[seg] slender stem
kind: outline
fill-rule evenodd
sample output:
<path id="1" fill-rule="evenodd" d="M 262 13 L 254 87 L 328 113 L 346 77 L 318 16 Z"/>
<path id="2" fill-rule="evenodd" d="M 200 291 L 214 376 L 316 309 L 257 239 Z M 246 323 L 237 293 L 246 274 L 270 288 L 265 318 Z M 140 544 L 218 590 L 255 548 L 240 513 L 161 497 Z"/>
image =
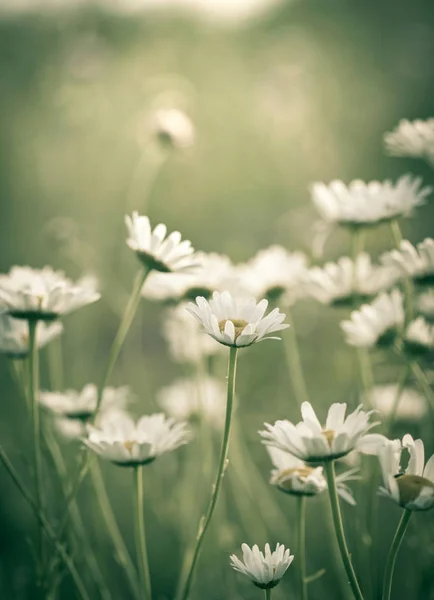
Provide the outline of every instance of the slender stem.
<path id="1" fill-rule="evenodd" d="M 306 541 L 305 537 L 306 527 L 306 496 L 299 496 L 297 499 L 297 508 L 298 516 L 297 514 L 298 542 L 298 563 L 299 585 L 300 600 L 307 600 L 308 596 L 307 592 L 306 571 Z"/>
<path id="2" fill-rule="evenodd" d="M 384 579 L 382 600 L 390 600 L 391 594 L 393 574 L 397 555 L 405 534 L 412 512 L 409 510 L 404 510 L 397 529 L 389 552 Z"/>
<path id="3" fill-rule="evenodd" d="M 414 288 L 413 283 L 410 277 L 406 277 L 404 280 L 405 313 L 405 320 L 406 326 L 413 319 L 414 309 L 413 300 L 414 292 Z M 400 227 L 398 222 L 395 218 L 394 220 L 390 222 L 390 230 L 395 244 L 398 250 L 403 239 Z"/>
<path id="4" fill-rule="evenodd" d="M 411 371 L 418 383 L 423 394 L 424 394 L 430 405 L 431 411 L 434 411 L 434 393 L 426 376 L 424 372 L 418 363 L 412 362 L 410 366 Z"/>
<path id="5" fill-rule="evenodd" d="M 287 320 L 290 325 L 289 329 L 283 337 L 291 381 L 295 398 L 300 407 L 303 402 L 309 401 L 309 396 L 303 372 L 298 343 L 297 336 L 290 308 L 286 307 Z"/>
<path id="6" fill-rule="evenodd" d="M 141 591 L 143 600 L 151 600 L 152 596 L 151 587 L 151 583 L 147 553 L 145 532 L 144 513 L 143 488 L 143 466 L 137 466 L 133 468 L 134 474 L 134 484 L 135 488 L 134 493 L 134 507 L 136 520 L 135 529 L 136 548 L 139 574 Z"/>
<path id="7" fill-rule="evenodd" d="M 269 588 L 264 590 L 265 594 L 265 600 L 271 600 L 271 589 Z"/>
<path id="8" fill-rule="evenodd" d="M 324 467 L 326 476 L 331 508 L 335 531 L 341 556 L 355 600 L 363 600 L 363 596 L 361 591 L 353 568 L 344 533 L 341 512 L 336 487 L 336 482 L 334 461 L 329 461 L 324 463 Z"/>
<path id="9" fill-rule="evenodd" d="M 141 296 L 141 291 L 148 275 L 152 271 L 149 269 L 140 269 L 137 275 L 126 307 L 115 337 L 110 349 L 109 357 L 105 372 L 100 386 L 98 392 L 97 406 L 92 419 L 94 419 L 100 407 L 105 387 L 109 381 L 121 349 L 123 345 L 139 305 Z"/>
<path id="10" fill-rule="evenodd" d="M 223 477 L 227 464 L 227 459 L 232 417 L 232 411 L 235 388 L 237 349 L 236 347 L 231 347 L 229 356 L 228 375 L 227 393 L 226 416 L 225 424 L 217 474 L 207 510 L 200 520 L 195 546 L 192 555 L 190 567 L 186 561 L 184 567 L 187 573 L 184 585 L 180 586 L 181 592 L 178 597 L 183 600 L 187 600 L 192 582 L 194 571 L 205 535 L 211 521 L 216 505 Z M 186 558 L 190 563 L 190 554 L 188 554 Z"/>
<path id="11" fill-rule="evenodd" d="M 33 433 L 34 474 L 36 493 L 36 502 L 38 509 L 38 513 L 43 512 L 43 499 L 41 475 L 41 450 L 40 427 L 39 400 L 39 368 L 37 338 L 36 340 L 38 320 L 33 319 L 28 319 L 29 339 L 29 358 L 28 362 L 29 370 L 28 385 L 32 419 Z M 44 551 L 43 528 L 38 518 L 38 571 L 40 576 L 44 558 Z"/>
<path id="12" fill-rule="evenodd" d="M 19 490 L 26 501 L 30 506 L 35 514 L 45 533 L 55 547 L 62 561 L 69 572 L 73 580 L 80 598 L 83 600 L 90 600 L 90 596 L 88 595 L 81 578 L 73 562 L 62 544 L 58 540 L 56 535 L 49 522 L 37 504 L 32 498 L 31 494 L 21 481 L 16 471 L 10 462 L 3 449 L 0 446 L 0 459 Z"/>

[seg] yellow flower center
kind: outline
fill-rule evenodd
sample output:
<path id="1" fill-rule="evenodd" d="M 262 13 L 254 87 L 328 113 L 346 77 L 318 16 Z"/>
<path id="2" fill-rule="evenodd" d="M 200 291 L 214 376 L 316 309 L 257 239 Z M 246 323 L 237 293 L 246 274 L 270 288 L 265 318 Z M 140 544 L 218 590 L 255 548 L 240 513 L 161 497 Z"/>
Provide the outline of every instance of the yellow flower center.
<path id="1" fill-rule="evenodd" d="M 249 323 L 244 320 L 240 319 L 224 319 L 218 323 L 220 331 L 221 332 L 223 332 L 225 328 L 227 321 L 231 321 L 233 323 L 235 331 L 235 340 L 239 337 L 245 328 L 248 324 Z"/>
<path id="2" fill-rule="evenodd" d="M 304 467 L 290 468 L 283 470 L 280 474 L 277 482 L 279 486 L 285 490 L 289 491 L 293 489 L 292 476 L 294 476 L 300 480 L 306 479 L 315 469 L 305 466 Z"/>
<path id="3" fill-rule="evenodd" d="M 123 443 L 123 444 L 126 450 L 131 454 L 132 454 L 132 450 L 133 446 L 136 442 L 137 441 L 129 440 L 124 442 Z"/>
<path id="4" fill-rule="evenodd" d="M 329 445 L 330 446 L 331 446 L 335 436 L 335 431 L 331 430 L 323 430 L 322 433 L 323 435 L 326 439 Z"/>
<path id="5" fill-rule="evenodd" d="M 405 474 L 397 477 L 397 481 L 399 492 L 400 504 L 404 506 L 411 502 L 415 501 L 420 495 L 424 487 L 425 488 L 431 488 L 434 496 L 434 484 L 426 478 L 417 475 Z"/>

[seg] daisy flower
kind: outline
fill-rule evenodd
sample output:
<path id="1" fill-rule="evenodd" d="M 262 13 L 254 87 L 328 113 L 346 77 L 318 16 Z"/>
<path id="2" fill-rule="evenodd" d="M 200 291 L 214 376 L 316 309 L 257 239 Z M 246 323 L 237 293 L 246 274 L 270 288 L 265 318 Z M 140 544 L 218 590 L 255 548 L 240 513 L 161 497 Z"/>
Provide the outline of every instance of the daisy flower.
<path id="1" fill-rule="evenodd" d="M 233 569 L 245 575 L 258 587 L 262 589 L 270 589 L 276 586 L 280 581 L 295 557 L 290 554 L 290 550 L 278 543 L 275 550 L 272 553 L 268 543 L 266 544 L 264 553 L 260 551 L 256 544 L 251 548 L 245 543 L 241 546 L 243 553 L 242 562 L 234 553 L 230 558 L 230 564 Z"/>
<path id="2" fill-rule="evenodd" d="M 92 416 L 97 406 L 98 390 L 96 385 L 92 384 L 87 384 L 81 391 L 71 390 L 66 390 L 65 392 L 51 391 L 40 391 L 39 401 L 42 406 L 58 417 L 70 419 L 87 420 Z M 115 408 L 119 409 L 125 407 L 131 397 L 131 392 L 128 386 L 118 387 L 120 388 L 106 387 L 104 390 L 101 405 L 101 411 L 106 411 Z"/>
<path id="3" fill-rule="evenodd" d="M 21 319 L 15 319 L 6 314 L 0 315 L 0 353 L 5 354 L 12 358 L 25 358 L 29 352 L 29 331 L 28 324 Z M 60 322 L 50 323 L 41 322 L 37 329 L 36 335 L 38 348 L 44 347 L 63 332 L 63 326 Z"/>
<path id="4" fill-rule="evenodd" d="M 117 420 L 102 420 L 99 428 L 88 425 L 88 436 L 83 440 L 86 446 L 102 458 L 118 465 L 132 467 L 149 463 L 162 454 L 173 450 L 188 442 L 190 436 L 185 422 L 176 422 L 170 418 L 166 418 L 164 414 L 160 413 L 142 417 L 136 422 L 127 414 L 121 415 Z"/>
<path id="5" fill-rule="evenodd" d="M 304 282 L 306 293 L 324 304 L 337 304 L 350 301 L 355 297 L 362 299 L 372 297 L 389 288 L 397 281 L 399 274 L 395 268 L 374 265 L 368 253 L 361 253 L 356 258 L 355 263 L 350 257 L 343 257 L 336 263 L 327 263 L 322 267 L 312 267 L 306 273 Z"/>
<path id="6" fill-rule="evenodd" d="M 430 289 L 418 295 L 416 302 L 417 308 L 420 313 L 429 321 L 434 321 L 434 289 Z"/>
<path id="7" fill-rule="evenodd" d="M 66 277 L 62 271 L 54 271 L 50 266 L 39 269 L 15 266 L 7 275 L 0 275 L 0 308 L 13 317 L 24 319 L 45 320 L 54 320 L 81 307 L 94 302 L 100 298 L 100 294 L 96 292 L 96 281 L 90 277 L 83 278 L 75 283 Z"/>
<path id="8" fill-rule="evenodd" d="M 366 454 L 375 454 L 378 448 L 385 440 L 384 435 L 367 433 L 378 423 L 371 423 L 370 418 L 373 411 L 365 412 L 360 406 L 346 417 L 347 403 L 334 403 L 329 409 L 325 426 L 321 425 L 310 403 L 304 402 L 301 408 L 303 420 L 296 425 L 287 420 L 277 420 L 274 425 L 265 423 L 266 429 L 258 433 L 264 438 L 264 443 L 289 453 L 307 463 L 320 463 L 343 457 L 355 449 Z"/>
<path id="9" fill-rule="evenodd" d="M 411 322 L 408 326 L 405 333 L 404 340 L 405 349 L 411 353 L 418 354 L 429 352 L 434 350 L 434 325 L 430 324 L 423 317 L 419 317 Z"/>
<path id="10" fill-rule="evenodd" d="M 264 316 L 268 304 L 268 300 L 262 300 L 257 304 L 255 298 L 243 299 L 233 297 L 226 291 L 221 293 L 215 291 L 209 303 L 204 297 L 198 297 L 195 304 L 189 302 L 187 309 L 203 326 L 206 333 L 225 346 L 242 347 L 249 346 L 264 339 L 272 339 L 269 334 L 285 329 L 289 326 L 283 323 L 285 316 L 276 308 L 265 317 Z"/>
<path id="11" fill-rule="evenodd" d="M 144 265 L 150 270 L 156 270 L 164 273 L 184 271 L 196 266 L 196 260 L 193 254 L 194 250 L 190 241 L 186 240 L 181 241 L 181 235 L 177 230 L 166 237 L 167 229 L 164 224 L 159 224 L 152 230 L 148 216 L 140 216 L 135 210 L 131 217 L 126 215 L 125 220 L 129 235 L 127 241 L 127 245 L 133 250 Z"/>
<path id="12" fill-rule="evenodd" d="M 426 238 L 423 242 L 419 243 L 416 247 L 406 240 L 401 241 L 399 250 L 393 250 L 384 254 L 381 259 L 384 265 L 398 270 L 402 276 L 413 278 L 418 284 L 430 284 L 434 283 L 434 239 L 430 238 Z"/>
<path id="13" fill-rule="evenodd" d="M 419 439 L 414 440 L 408 433 L 403 439 L 401 444 L 400 440 L 391 440 L 379 450 L 379 457 L 384 485 L 380 489 L 380 494 L 388 497 L 407 510 L 428 510 L 434 506 L 434 454 L 425 465 L 425 454 L 423 441 Z M 408 451 L 410 458 L 406 469 L 401 468 L 400 463 L 403 450 Z"/>
<path id="14" fill-rule="evenodd" d="M 423 204 L 428 196 L 432 191 L 430 187 L 422 187 L 422 182 L 420 178 L 413 178 L 409 175 L 404 175 L 394 184 L 388 180 L 383 182 L 375 181 L 368 183 L 358 180 L 353 181 L 347 186 L 342 181 L 336 180 L 327 185 L 323 183 L 316 183 L 311 187 L 312 201 L 323 219 L 328 222 L 349 226 L 366 226 L 373 225 L 402 216 L 409 216 L 415 208 Z"/>
<path id="15" fill-rule="evenodd" d="M 386 133 L 384 137 L 385 146 L 388 153 L 393 156 L 401 156 L 408 157 L 423 158 L 434 165 L 434 118 L 425 120 L 418 120 L 410 121 L 406 119 L 401 120 L 396 128 L 391 132 Z"/>
<path id="16" fill-rule="evenodd" d="M 163 108 L 154 112 L 150 120 L 150 128 L 153 133 L 162 144 L 167 147 L 177 149 L 187 148 L 193 146 L 195 139 L 195 129 L 191 120 L 186 113 L 176 108 Z"/>
<path id="17" fill-rule="evenodd" d="M 398 407 L 394 414 L 395 418 L 405 421 L 417 421 L 423 418 L 427 411 L 427 407 L 425 399 L 418 392 L 412 388 L 406 387 L 400 393 Z M 398 392 L 399 394 L 398 384 L 391 384 L 375 386 L 368 395 L 363 395 L 362 400 L 375 409 L 384 417 L 390 415 L 395 406 Z"/>
<path id="18" fill-rule="evenodd" d="M 346 342 L 352 346 L 361 347 L 372 347 L 377 344 L 381 345 L 389 343 L 394 340 L 397 334 L 402 328 L 404 324 L 405 315 L 403 305 L 403 296 L 399 290 L 395 289 L 388 293 L 384 293 L 380 295 L 370 304 L 363 304 L 360 309 L 351 313 L 349 320 L 342 321 L 340 325 L 345 334 Z"/>

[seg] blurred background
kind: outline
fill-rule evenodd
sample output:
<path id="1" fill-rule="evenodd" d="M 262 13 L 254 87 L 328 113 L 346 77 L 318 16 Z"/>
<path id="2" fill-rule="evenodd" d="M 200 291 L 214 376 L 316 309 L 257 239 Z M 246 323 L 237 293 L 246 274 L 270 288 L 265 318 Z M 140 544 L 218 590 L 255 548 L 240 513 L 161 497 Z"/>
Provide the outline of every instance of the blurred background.
<path id="1" fill-rule="evenodd" d="M 222 252 L 238 263 L 273 243 L 311 254 L 316 216 L 308 190 L 312 181 L 393 179 L 408 171 L 422 175 L 426 183 L 434 183 L 434 173 L 423 162 L 386 157 L 381 136 L 401 119 L 433 117 L 434 81 L 434 8 L 431 0 L 207 0 L 110 0 L 93 2 L 81 0 L 2 0 L 0 10 L 0 272 L 16 264 L 61 268 L 74 279 L 87 272 L 99 277 L 103 300 L 64 319 L 64 386 L 77 389 L 99 380 L 138 264 L 125 243 L 124 214 L 135 209 L 181 232 L 198 250 Z M 262 593 L 228 567 L 228 556 L 245 543 L 281 542 L 294 549 L 295 502 L 268 485 L 270 463 L 256 432 L 265 420 L 298 417 L 282 346 L 259 344 L 241 353 L 238 374 L 237 430 L 239 439 L 215 518 L 204 546 L 192 595 L 193 600 L 255 599 Z M 197 441 L 149 467 L 145 475 L 148 541 L 155 600 L 172 600 L 184 550 L 192 540 L 209 491 L 206 472 L 201 479 L 201 446 Z M 310 396 L 322 417 L 333 400 L 358 404 L 356 366 L 337 324 L 348 312 L 302 302 L 293 309 Z M 113 376 L 113 385 L 130 385 L 136 397 L 134 412 L 138 415 L 156 410 L 155 392 L 185 372 L 170 359 L 161 331 L 164 308 L 144 299 Z M 4 471 L 0 468 L 0 599 L 33 598 L 33 563 L 29 540 L 35 521 Z M 415 515 L 398 560 L 396 598 L 434 599 L 434 513 Z M 338 584 L 339 570 L 333 557 L 326 496 L 308 501 L 308 573 L 325 568 L 327 573 L 309 586 L 310 600 L 338 600 L 347 596 Z M 377 574 L 372 574 L 366 555 L 375 551 L 380 574 L 401 510 L 381 498 L 374 546 L 360 542 L 357 523 L 364 511 L 363 484 L 353 485 L 359 508 L 344 506 L 344 515 L 356 568 L 375 599 Z M 25 410 L 11 379 L 6 358 L 0 357 L 0 441 L 19 471 L 25 476 L 30 448 Z M 156 109 L 174 107 L 186 112 L 196 128 L 194 145 L 161 153 L 149 142 L 148 117 Z M 114 597 L 129 600 L 129 593 L 85 481 L 79 499 L 97 556 L 101 557 Z M 113 507 L 133 553 L 130 472 L 108 465 L 102 465 Z M 402 225 L 405 237 L 417 242 L 431 234 L 434 212 L 429 204 Z M 349 253 L 349 235 L 336 229 L 325 247 L 327 260 Z M 392 246 L 387 229 L 379 228 L 369 233 L 369 250 L 375 255 Z M 374 357 L 376 382 L 396 382 L 396 368 L 381 357 Z M 274 595 L 277 600 L 297 597 L 295 576 L 290 569 Z M 424 437 L 429 456 L 434 449 L 431 423 L 402 429 Z M 80 447 L 62 444 L 67 467 L 73 473 Z M 58 598 L 75 598 L 73 586 L 66 576 L 61 585 Z M 49 387 L 46 355 L 42 358 L 42 387 Z M 56 520 L 56 483 L 47 486 Z M 219 446 L 216 433 L 210 460 L 211 465 Z M 224 363 L 218 372 L 224 383 Z"/>

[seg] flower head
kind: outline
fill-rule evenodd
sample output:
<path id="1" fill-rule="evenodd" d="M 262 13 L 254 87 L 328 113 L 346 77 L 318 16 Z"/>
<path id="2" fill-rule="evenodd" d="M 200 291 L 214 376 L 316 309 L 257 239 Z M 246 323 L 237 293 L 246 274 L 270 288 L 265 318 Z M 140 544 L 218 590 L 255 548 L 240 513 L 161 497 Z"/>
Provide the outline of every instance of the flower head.
<path id="1" fill-rule="evenodd" d="M 380 493 L 388 497 L 407 510 L 427 510 L 434 507 L 434 454 L 425 465 L 425 456 L 424 445 L 421 439 L 414 440 L 408 433 L 403 439 L 401 444 L 400 440 L 390 440 L 379 450 L 379 457 L 382 473 L 384 487 L 380 487 Z M 401 468 L 400 463 L 403 450 L 407 450 L 410 456 L 406 470 Z"/>
<path id="2" fill-rule="evenodd" d="M 99 428 L 88 426 L 88 436 L 83 440 L 86 446 L 104 459 L 122 466 L 133 466 L 150 463 L 158 456 L 164 453 L 175 449 L 188 442 L 189 434 L 185 421 L 176 423 L 172 418 L 166 418 L 164 414 L 160 413 L 147 416 L 143 416 L 136 422 L 126 414 L 121 415 L 116 419 L 102 420 Z"/>
<path id="3" fill-rule="evenodd" d="M 272 553 L 268 543 L 266 544 L 264 553 L 260 551 L 256 544 L 251 548 L 245 543 L 241 546 L 243 553 L 243 557 L 242 562 L 234 553 L 230 558 L 230 563 L 233 569 L 245 575 L 258 587 L 262 589 L 269 589 L 275 587 L 280 581 L 295 557 L 290 554 L 290 550 L 278 543 L 275 550 Z"/>
<path id="4" fill-rule="evenodd" d="M 405 317 L 403 305 L 403 296 L 399 290 L 395 289 L 388 293 L 384 293 L 380 295 L 370 304 L 362 305 L 360 309 L 351 313 L 350 319 L 341 322 L 341 327 L 345 334 L 347 343 L 354 346 L 361 347 L 372 347 L 378 344 L 385 344 L 394 340 L 399 330 L 403 327 Z"/>
<path id="5" fill-rule="evenodd" d="M 426 198 L 432 192 L 430 187 L 421 187 L 422 182 L 420 178 L 413 179 L 410 175 L 404 175 L 394 184 L 388 180 L 383 182 L 373 181 L 368 183 L 358 180 L 353 181 L 347 187 L 342 181 L 334 180 L 328 186 L 323 183 L 316 183 L 311 187 L 312 199 L 317 209 L 325 221 L 351 226 L 366 226 L 375 224 L 402 216 L 409 216 L 414 208 L 424 203 Z"/>
<path id="6" fill-rule="evenodd" d="M 386 149 L 390 155 L 420 158 L 424 158 L 433 165 L 434 163 L 434 119 L 431 118 L 425 121 L 421 120 L 410 121 L 406 119 L 401 120 L 395 130 L 385 134 L 384 139 Z"/>
<path id="7" fill-rule="evenodd" d="M 399 250 L 393 250 L 384 254 L 381 259 L 384 265 L 398 270 L 402 276 L 411 277 L 419 284 L 430 284 L 434 283 L 434 238 L 427 238 L 415 247 L 408 240 L 403 240 L 400 244 Z"/>
<path id="8" fill-rule="evenodd" d="M 0 353 L 5 354 L 12 358 L 24 358 L 28 355 L 29 349 L 29 330 L 28 325 L 23 319 L 15 319 L 6 314 L 0 315 Z M 55 338 L 62 334 L 63 326 L 60 322 L 50 323 L 41 322 L 38 327 L 36 333 L 38 347 L 42 348 Z"/>
<path id="9" fill-rule="evenodd" d="M 136 253 L 138 257 L 147 268 L 165 273 L 183 271 L 196 266 L 196 261 L 193 255 L 194 251 L 190 241 L 186 240 L 181 241 L 181 235 L 177 230 L 166 237 L 167 229 L 164 224 L 159 224 L 152 230 L 148 216 L 141 216 L 135 211 L 132 215 L 132 217 L 126 215 L 125 220 L 128 230 L 129 236 L 127 240 L 128 246 Z"/>
<path id="10" fill-rule="evenodd" d="M 373 265 L 369 254 L 362 253 L 357 256 L 355 263 L 350 257 L 343 257 L 336 263 L 327 263 L 322 267 L 313 267 L 308 270 L 305 277 L 305 289 L 307 293 L 319 301 L 326 304 L 340 304 L 350 301 L 355 297 L 359 299 L 365 299 L 376 295 L 380 292 L 390 288 L 396 281 L 399 275 L 395 268 Z"/>
<path id="11" fill-rule="evenodd" d="M 39 399 L 41 405 L 59 418 L 60 417 L 85 421 L 92 416 L 97 406 L 98 392 L 96 385 L 87 383 L 81 391 L 71 390 L 67 390 L 64 392 L 41 391 Z M 130 390 L 128 386 L 124 386 L 119 388 L 105 387 L 103 394 L 100 409 L 101 412 L 114 409 L 123 409 L 127 404 L 131 396 Z"/>
<path id="12" fill-rule="evenodd" d="M 80 280 L 74 283 L 60 271 L 54 271 L 50 266 L 39 269 L 14 266 L 7 275 L 0 275 L 0 307 L 13 317 L 24 319 L 53 320 L 64 314 L 69 313 L 81 307 L 94 302 L 100 298 L 100 294 L 96 292 L 96 283 L 94 279 L 89 277 Z"/>
<path id="13" fill-rule="evenodd" d="M 406 351 L 412 354 L 423 354 L 434 351 L 434 325 L 429 323 L 423 318 L 423 317 L 419 317 L 411 322 L 406 329 L 404 339 L 404 346 Z"/>
<path id="14" fill-rule="evenodd" d="M 386 417 L 394 411 L 395 419 L 410 421 L 417 421 L 422 418 L 426 414 L 427 408 L 426 401 L 417 391 L 412 388 L 406 387 L 402 390 L 399 390 L 399 386 L 396 384 L 381 385 L 373 387 L 369 395 L 364 395 L 362 400 L 369 405 L 374 407 L 382 416 Z M 395 405 L 399 393 L 399 399 L 396 411 Z"/>
<path id="15" fill-rule="evenodd" d="M 264 443 L 289 453 L 303 461 L 316 464 L 343 457 L 354 449 L 366 454 L 375 454 L 378 448 L 385 440 L 384 436 L 377 434 L 368 434 L 369 430 L 377 424 L 369 422 L 373 411 L 366 412 L 362 410 L 361 406 L 347 416 L 345 416 L 347 404 L 333 403 L 328 412 L 325 427 L 321 425 L 310 403 L 304 402 L 301 408 L 303 420 L 296 425 L 287 420 L 277 420 L 273 426 L 265 422 L 266 430 L 258 432 L 264 438 Z"/>
<path id="16" fill-rule="evenodd" d="M 434 322 L 434 289 L 431 288 L 418 295 L 416 302 L 417 307 L 418 311 L 422 314 L 425 319 L 431 322 Z"/>
<path id="17" fill-rule="evenodd" d="M 268 304 L 268 300 L 262 300 L 257 304 L 254 298 L 244 299 L 232 297 L 230 293 L 226 291 L 222 293 L 215 292 L 209 302 L 203 297 L 196 298 L 196 304 L 189 303 L 187 309 L 190 313 L 194 315 L 204 328 L 206 333 L 222 344 L 229 346 L 240 347 L 249 346 L 264 339 L 270 339 L 269 334 L 285 329 L 289 326 L 283 323 L 285 316 L 276 308 L 265 317 L 264 316 Z"/>
<path id="18" fill-rule="evenodd" d="M 152 116 L 150 123 L 151 130 L 161 143 L 166 147 L 178 149 L 187 148 L 193 145 L 195 141 L 195 128 L 190 118 L 182 111 L 176 108 L 158 109 Z"/>

